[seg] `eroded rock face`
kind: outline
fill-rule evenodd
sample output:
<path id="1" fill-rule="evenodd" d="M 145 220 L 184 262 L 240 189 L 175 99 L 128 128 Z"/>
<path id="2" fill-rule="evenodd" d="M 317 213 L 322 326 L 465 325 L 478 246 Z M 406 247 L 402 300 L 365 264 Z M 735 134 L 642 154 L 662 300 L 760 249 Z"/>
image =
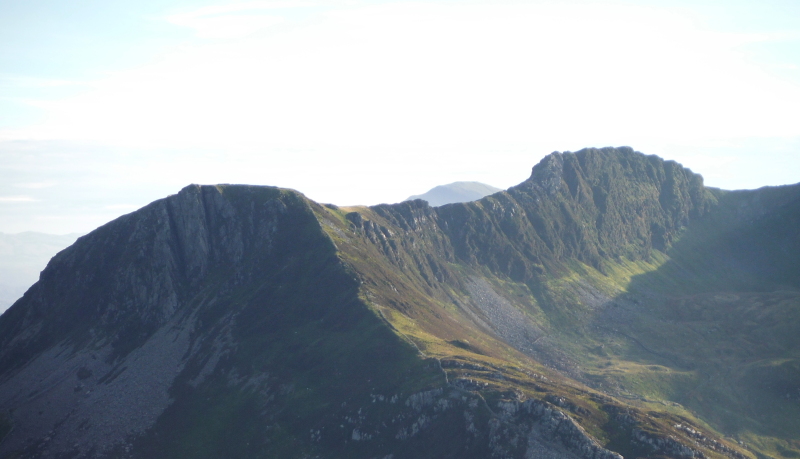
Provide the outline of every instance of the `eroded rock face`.
<path id="1" fill-rule="evenodd" d="M 521 184 L 477 202 L 437 207 L 438 225 L 447 233 L 460 259 L 490 267 L 516 280 L 525 281 L 546 268 L 552 269 L 561 261 L 574 258 L 602 270 L 604 259 L 624 256 L 634 260 L 648 258 L 651 248 L 664 250 L 690 221 L 707 213 L 716 203 L 716 197 L 704 188 L 702 177 L 674 162 L 638 153 L 627 147 L 617 148 L 587 149 L 574 153 L 552 153 L 534 167 L 530 178 Z"/>
<path id="2" fill-rule="evenodd" d="M 154 203 L 133 214 L 122 217 L 79 239 L 73 246 L 57 255 L 43 272 L 40 281 L 0 319 L 0 412 L 10 413 L 14 428 L 0 446 L 0 454 L 22 450 L 41 457 L 102 454 L 149 430 L 175 398 L 171 392 L 177 378 L 203 361 L 205 366 L 193 381 L 197 385 L 213 370 L 221 355 L 237 347 L 224 333 L 207 336 L 208 319 L 200 312 L 226 296 L 225 292 L 252 280 L 269 259 L 282 257 L 275 245 L 288 237 L 296 238 L 292 226 L 318 224 L 301 198 L 275 189 L 251 189 L 244 187 L 226 192 L 223 188 L 189 186 L 176 195 Z M 209 349 L 200 344 L 205 340 L 217 343 Z M 224 325 L 234 308 L 215 325 Z"/>
<path id="3" fill-rule="evenodd" d="M 534 440 L 553 442 L 558 444 L 575 457 L 586 459 L 622 459 L 621 455 L 605 449 L 570 417 L 548 403 L 535 399 L 531 399 L 521 403 L 512 401 L 498 402 L 498 407 L 501 411 L 499 418 L 511 423 L 524 431 L 528 430 L 527 438 L 530 443 L 526 452 L 526 457 L 537 457 L 531 450 L 540 445 Z"/>
<path id="4" fill-rule="evenodd" d="M 0 353 L 0 367 L 10 369 L 22 362 L 20 355 L 42 351 L 68 338 L 83 343 L 96 340 L 102 335 L 115 352 L 114 357 L 124 356 L 172 318 L 177 311 L 197 294 L 196 287 L 205 282 L 210 271 L 224 265 L 239 277 L 249 276 L 244 253 L 269 256 L 281 216 L 286 212 L 286 206 L 280 198 L 266 199 L 258 206 L 249 202 L 246 209 L 235 209 L 216 187 L 189 186 L 174 196 L 153 203 L 135 213 L 124 216 L 79 239 L 76 243 L 56 256 L 42 273 L 41 278 L 4 317 Z"/>
<path id="5" fill-rule="evenodd" d="M 522 402 L 511 400 L 498 402 L 492 410 L 480 396 L 455 384 L 448 387 L 410 394 L 404 403 L 395 405 L 396 396 L 376 396 L 373 405 L 361 407 L 351 415 L 344 416 L 343 421 L 347 429 L 351 431 L 351 440 L 364 443 L 387 443 L 394 432 L 395 447 L 383 450 L 388 454 L 398 454 L 410 441 L 442 431 L 442 424 L 449 425 L 449 430 L 460 432 L 456 437 L 464 444 L 450 448 L 450 452 L 460 450 L 464 457 L 521 458 L 575 459 L 623 459 L 620 455 L 604 449 L 571 418 L 549 403 L 533 399 Z M 390 418 L 375 422 L 375 413 L 379 411 L 382 404 L 394 405 L 396 414 Z M 381 432 L 381 424 L 389 429 L 388 435 Z"/>

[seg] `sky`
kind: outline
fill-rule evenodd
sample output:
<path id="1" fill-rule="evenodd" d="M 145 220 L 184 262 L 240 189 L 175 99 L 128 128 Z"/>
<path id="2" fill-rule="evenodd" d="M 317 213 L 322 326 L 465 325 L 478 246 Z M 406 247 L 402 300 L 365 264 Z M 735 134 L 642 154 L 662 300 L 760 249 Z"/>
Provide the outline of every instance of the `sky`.
<path id="1" fill-rule="evenodd" d="M 704 176 L 706 184 L 730 190 L 800 182 L 800 6 L 796 0 L 480 1 L 327 1 L 73 0 L 0 0 L 0 232 L 84 233 L 190 184 L 239 183 L 293 188 L 320 202 L 346 205 L 396 202 L 452 181 L 480 181 L 503 189 L 527 179 L 534 164 L 551 151 L 576 151 L 585 147 L 624 146 L 679 162 Z"/>

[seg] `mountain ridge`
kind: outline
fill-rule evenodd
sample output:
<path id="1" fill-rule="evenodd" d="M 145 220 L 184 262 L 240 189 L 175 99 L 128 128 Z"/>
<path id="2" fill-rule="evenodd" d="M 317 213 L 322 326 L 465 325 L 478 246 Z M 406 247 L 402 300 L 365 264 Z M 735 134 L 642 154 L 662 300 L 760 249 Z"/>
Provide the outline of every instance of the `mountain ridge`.
<path id="1" fill-rule="evenodd" d="M 37 280 L 40 272 L 46 265 L 50 258 L 76 240 L 81 234 L 77 233 L 61 235 L 33 232 L 24 232 L 14 234 L 0 233 L 0 314 L 10 307 Z"/>
<path id="2" fill-rule="evenodd" d="M 799 448 L 790 432 L 769 424 L 733 424 L 721 414 L 774 411 L 772 394 L 761 390 L 759 404 L 709 404 L 691 394 L 727 397 L 748 386 L 752 370 L 740 364 L 741 344 L 724 339 L 692 354 L 709 372 L 688 369 L 673 338 L 684 316 L 668 317 L 701 305 L 669 295 L 676 287 L 707 289 L 758 284 L 797 289 L 797 269 L 767 269 L 771 259 L 788 268 L 798 241 L 787 225 L 797 220 L 800 186 L 741 193 L 704 188 L 701 177 L 675 163 L 622 147 L 551 154 L 534 167 L 530 178 L 520 185 L 474 202 L 433 207 L 422 201 L 348 209 L 314 203 L 295 191 L 266 187 L 195 185 L 97 229 L 53 259 L 39 281 L 0 320 L 0 411 L 15 410 L 0 425 L 0 455 L 100 457 L 302 457 L 615 457 L 750 457 Z M 792 381 L 796 359 L 794 293 L 769 290 L 747 294 L 778 301 L 768 311 L 783 317 L 762 353 L 778 363 L 772 381 Z M 682 388 L 717 371 L 713 356 L 724 344 L 729 365 L 742 373 L 719 390 Z M 98 409 L 118 393 L 134 394 L 114 406 L 125 420 Z M 766 255 L 749 270 L 742 268 L 744 246 Z M 718 229 L 736 221 L 744 230 L 719 238 Z M 719 307 L 705 306 L 717 327 L 733 327 L 718 316 Z M 722 437 L 739 429 L 752 447 Z M 777 242 L 757 240 L 767 227 Z M 791 405 L 778 415 L 785 421 L 795 414 Z M 716 261 L 732 267 L 729 271 L 710 270 Z M 737 298 L 733 310 L 751 307 Z M 736 337 L 756 333 L 737 329 Z"/>

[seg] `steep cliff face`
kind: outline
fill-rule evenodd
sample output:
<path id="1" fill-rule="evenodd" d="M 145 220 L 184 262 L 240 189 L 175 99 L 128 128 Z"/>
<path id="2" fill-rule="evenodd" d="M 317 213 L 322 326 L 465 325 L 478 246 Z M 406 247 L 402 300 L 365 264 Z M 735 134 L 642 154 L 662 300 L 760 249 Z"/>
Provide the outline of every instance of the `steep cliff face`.
<path id="1" fill-rule="evenodd" d="M 22 363 L 20 356 L 29 355 L 66 340 L 78 344 L 103 339 L 114 351 L 112 358 L 122 357 L 139 346 L 157 329 L 165 324 L 186 305 L 198 301 L 199 287 L 210 283 L 226 288 L 231 284 L 248 282 L 281 265 L 279 261 L 297 248 L 308 246 L 317 256 L 335 260 L 332 247 L 325 247 L 326 240 L 318 235 L 315 241 L 307 228 L 318 224 L 299 196 L 277 190 L 233 189 L 191 186 L 174 197 L 156 202 L 135 213 L 123 217 L 82 238 L 71 247 L 58 254 L 43 272 L 40 281 L 2 318 L 2 368 L 11 368 Z M 21 330 L 38 331 L 27 339 L 14 339 Z"/>
<path id="2" fill-rule="evenodd" d="M 682 345 L 708 342 L 695 338 L 673 343 L 680 323 L 699 304 L 672 295 L 679 290 L 718 297 L 722 288 L 746 279 L 792 289 L 798 286 L 792 258 L 780 250 L 800 248 L 796 234 L 785 226 L 797 220 L 797 199 L 793 190 L 728 193 L 704 188 L 701 177 L 675 163 L 621 148 L 549 154 L 522 184 L 474 202 L 432 207 L 422 200 L 370 207 L 320 206 L 294 191 L 250 186 L 193 186 L 97 229 L 54 258 L 35 285 L 0 320 L 0 457 L 519 457 L 584 458 L 648 457 L 753 457 L 741 444 L 724 439 L 702 422 L 724 431 L 720 413 L 772 409 L 733 404 L 699 405 L 679 393 L 690 385 L 701 396 L 711 393 L 698 382 L 707 375 L 684 364 L 711 367 L 711 356 L 698 350 L 686 358 Z M 786 291 L 770 313 L 781 312 L 769 357 L 776 382 L 791 384 L 795 360 L 793 296 Z M 791 442 L 789 435 L 766 425 L 756 437 Z M 752 368 L 743 368 L 731 387 L 740 388 L 752 379 Z M 715 272 L 715 282 L 696 281 L 699 273 Z M 724 272 L 712 267 L 711 258 L 732 268 Z"/>
<path id="3" fill-rule="evenodd" d="M 652 249 L 665 251 L 691 220 L 702 216 L 714 206 L 716 199 L 703 185 L 702 177 L 673 162 L 635 152 L 629 148 L 588 149 L 573 153 L 553 153 L 534 166 L 530 179 L 504 193 L 494 195 L 478 202 L 444 207 L 439 211 L 440 218 L 461 259 L 488 266 L 514 279 L 524 281 L 545 269 L 554 270 L 565 260 L 576 259 L 602 270 L 604 263 L 625 257 L 632 260 L 649 259 Z"/>
<path id="4" fill-rule="evenodd" d="M 37 284 L 0 319 L 1 350 L 0 411 L 9 414 L 14 427 L 0 446 L 0 453 L 34 457 L 97 456 L 110 453 L 146 457 L 194 457 L 247 456 L 309 450 L 307 432 L 280 425 L 297 423 L 295 411 L 308 410 L 318 416 L 325 411 L 308 406 L 341 406 L 352 391 L 367 396 L 371 381 L 391 388 L 415 375 L 423 386 L 427 380 L 424 367 L 358 300 L 358 280 L 339 262 L 333 245 L 322 231 L 311 207 L 319 207 L 294 192 L 271 188 L 194 186 L 102 227 L 53 259 Z M 314 425 L 313 417 L 301 421 Z"/>

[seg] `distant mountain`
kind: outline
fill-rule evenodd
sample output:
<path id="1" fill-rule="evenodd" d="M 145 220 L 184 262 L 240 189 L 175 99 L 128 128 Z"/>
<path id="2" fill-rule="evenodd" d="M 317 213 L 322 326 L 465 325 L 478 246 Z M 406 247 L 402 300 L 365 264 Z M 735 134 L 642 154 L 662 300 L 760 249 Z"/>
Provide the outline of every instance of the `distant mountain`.
<path id="1" fill-rule="evenodd" d="M 411 196 L 404 201 L 411 201 L 417 199 L 421 199 L 427 201 L 430 205 L 434 207 L 452 203 L 458 203 L 474 201 L 482 198 L 488 195 L 501 191 L 500 189 L 478 182 L 464 182 L 462 181 L 436 187 L 423 194 Z"/>
<path id="2" fill-rule="evenodd" d="M 477 201 L 432 207 L 422 200 L 350 209 L 318 204 L 292 190 L 250 186 L 192 186 L 96 229 L 53 258 L 37 282 L 0 319 L 0 457 L 31 458 L 445 458 L 514 458 L 585 459 L 656 458 L 756 459 L 800 456 L 800 185 L 731 192 L 703 186 L 703 178 L 678 164 L 621 147 L 554 153 L 542 159 L 525 182 Z"/>
<path id="3" fill-rule="evenodd" d="M 38 280 L 40 273 L 55 254 L 72 244 L 80 234 L 57 235 L 33 232 L 26 232 L 15 234 L 8 234 L 0 233 L 0 314 L 4 311 L 23 295 L 25 291 Z"/>

